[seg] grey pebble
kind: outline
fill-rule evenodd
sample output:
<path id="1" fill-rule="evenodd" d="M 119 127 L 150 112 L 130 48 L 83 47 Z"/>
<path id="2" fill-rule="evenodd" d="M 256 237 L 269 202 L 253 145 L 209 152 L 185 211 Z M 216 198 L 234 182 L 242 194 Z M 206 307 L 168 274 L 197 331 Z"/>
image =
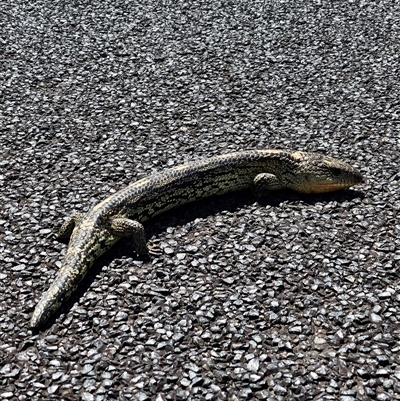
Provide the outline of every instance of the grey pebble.
<path id="1" fill-rule="evenodd" d="M 389 376 L 389 371 L 387 369 L 381 368 L 377 370 L 376 373 L 377 376 L 381 376 L 385 377 Z"/>
<path id="2" fill-rule="evenodd" d="M 287 389 L 277 384 L 278 385 L 275 385 L 273 389 L 275 394 L 282 395 L 286 394 L 287 393 Z"/>
<path id="3" fill-rule="evenodd" d="M 370 315 L 370 319 L 372 323 L 378 323 L 382 322 L 382 318 L 377 314 L 375 313 L 371 313 Z"/>
<path id="4" fill-rule="evenodd" d="M 81 395 L 81 399 L 84 401 L 93 401 L 95 398 L 93 394 L 87 392 L 83 392 Z"/>
<path id="5" fill-rule="evenodd" d="M 248 361 L 247 365 L 247 369 L 248 369 L 254 372 L 257 372 L 259 368 L 259 360 L 258 358 L 254 358 L 249 361 Z"/>
<path id="6" fill-rule="evenodd" d="M 0 393 L 0 397 L 2 397 L 4 399 L 8 399 L 14 396 L 14 393 L 12 392 L 6 392 L 8 391 Z"/>

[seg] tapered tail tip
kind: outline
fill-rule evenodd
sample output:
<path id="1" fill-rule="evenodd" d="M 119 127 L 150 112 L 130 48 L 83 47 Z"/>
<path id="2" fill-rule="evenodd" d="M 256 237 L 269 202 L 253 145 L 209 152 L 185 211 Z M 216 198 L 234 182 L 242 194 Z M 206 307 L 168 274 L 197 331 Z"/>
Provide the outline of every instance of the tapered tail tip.
<path id="1" fill-rule="evenodd" d="M 57 308 L 57 304 L 52 301 L 48 299 L 46 292 L 38 303 L 33 313 L 29 323 L 30 328 L 35 329 L 39 328 L 45 324 L 48 320 L 50 316 Z"/>
<path id="2" fill-rule="evenodd" d="M 45 316 L 38 311 L 37 312 L 37 308 L 36 308 L 33 314 L 29 323 L 30 328 L 35 329 L 36 329 L 42 326 L 47 320 L 47 318 L 43 317 Z"/>

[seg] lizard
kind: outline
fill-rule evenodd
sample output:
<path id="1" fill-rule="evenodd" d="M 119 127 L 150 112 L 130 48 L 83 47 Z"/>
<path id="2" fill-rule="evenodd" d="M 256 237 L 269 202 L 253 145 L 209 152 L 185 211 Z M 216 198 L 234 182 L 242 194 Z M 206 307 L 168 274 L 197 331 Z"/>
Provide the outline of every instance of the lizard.
<path id="1" fill-rule="evenodd" d="M 42 326 L 49 318 L 76 289 L 96 259 L 123 237 L 132 237 L 134 250 L 140 255 L 148 253 L 144 228 L 142 223 L 161 213 L 184 204 L 208 197 L 251 188 L 256 195 L 265 196 L 281 189 L 288 189 L 303 193 L 323 193 L 351 187 L 362 182 L 363 178 L 360 172 L 349 164 L 337 159 L 317 153 L 309 153 L 301 151 L 273 150 L 251 150 L 220 155 L 198 161 L 186 163 L 160 172 L 134 182 L 99 203 L 86 213 L 75 213 L 68 217 L 61 227 L 57 237 L 69 239 L 69 244 L 60 269 L 51 285 L 38 302 L 30 321 L 30 327 L 35 328 Z"/>

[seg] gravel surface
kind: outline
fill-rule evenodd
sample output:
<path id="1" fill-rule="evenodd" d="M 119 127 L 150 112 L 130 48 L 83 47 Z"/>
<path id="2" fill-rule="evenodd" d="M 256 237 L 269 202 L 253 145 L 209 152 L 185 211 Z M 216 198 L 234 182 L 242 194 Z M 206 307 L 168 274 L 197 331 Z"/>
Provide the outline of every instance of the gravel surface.
<path id="1" fill-rule="evenodd" d="M 247 400 L 385 400 L 400 399 L 400 286 L 397 272 L 400 264 L 399 109 L 400 5 L 392 1 L 235 1 L 207 0 L 154 2 L 116 0 L 63 2 L 2 0 L 0 12 L 0 144 L 1 148 L 0 171 L 0 399 L 9 400 Z M 185 206 L 146 223 L 149 245 L 159 250 L 160 256 L 142 261 L 133 254 L 129 241 L 122 241 L 97 262 L 78 292 L 42 332 L 33 332 L 27 327 L 34 306 L 57 272 L 66 246 L 54 240 L 53 232 L 71 211 L 84 211 L 131 181 L 178 163 L 231 151 L 259 148 L 284 148 L 323 152 L 358 166 L 369 181 L 353 190 L 316 197 L 282 193 L 271 199 L 258 199 L 249 194 L 232 195 Z"/>

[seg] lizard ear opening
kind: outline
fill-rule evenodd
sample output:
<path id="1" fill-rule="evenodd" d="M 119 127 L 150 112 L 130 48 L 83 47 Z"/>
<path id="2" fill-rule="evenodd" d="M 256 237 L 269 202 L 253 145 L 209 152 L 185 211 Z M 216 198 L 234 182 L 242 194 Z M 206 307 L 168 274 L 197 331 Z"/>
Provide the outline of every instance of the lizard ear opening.
<path id="1" fill-rule="evenodd" d="M 332 175 L 336 177 L 341 175 L 342 173 L 342 171 L 341 170 L 337 168 L 332 168 L 332 167 L 329 169 Z"/>

